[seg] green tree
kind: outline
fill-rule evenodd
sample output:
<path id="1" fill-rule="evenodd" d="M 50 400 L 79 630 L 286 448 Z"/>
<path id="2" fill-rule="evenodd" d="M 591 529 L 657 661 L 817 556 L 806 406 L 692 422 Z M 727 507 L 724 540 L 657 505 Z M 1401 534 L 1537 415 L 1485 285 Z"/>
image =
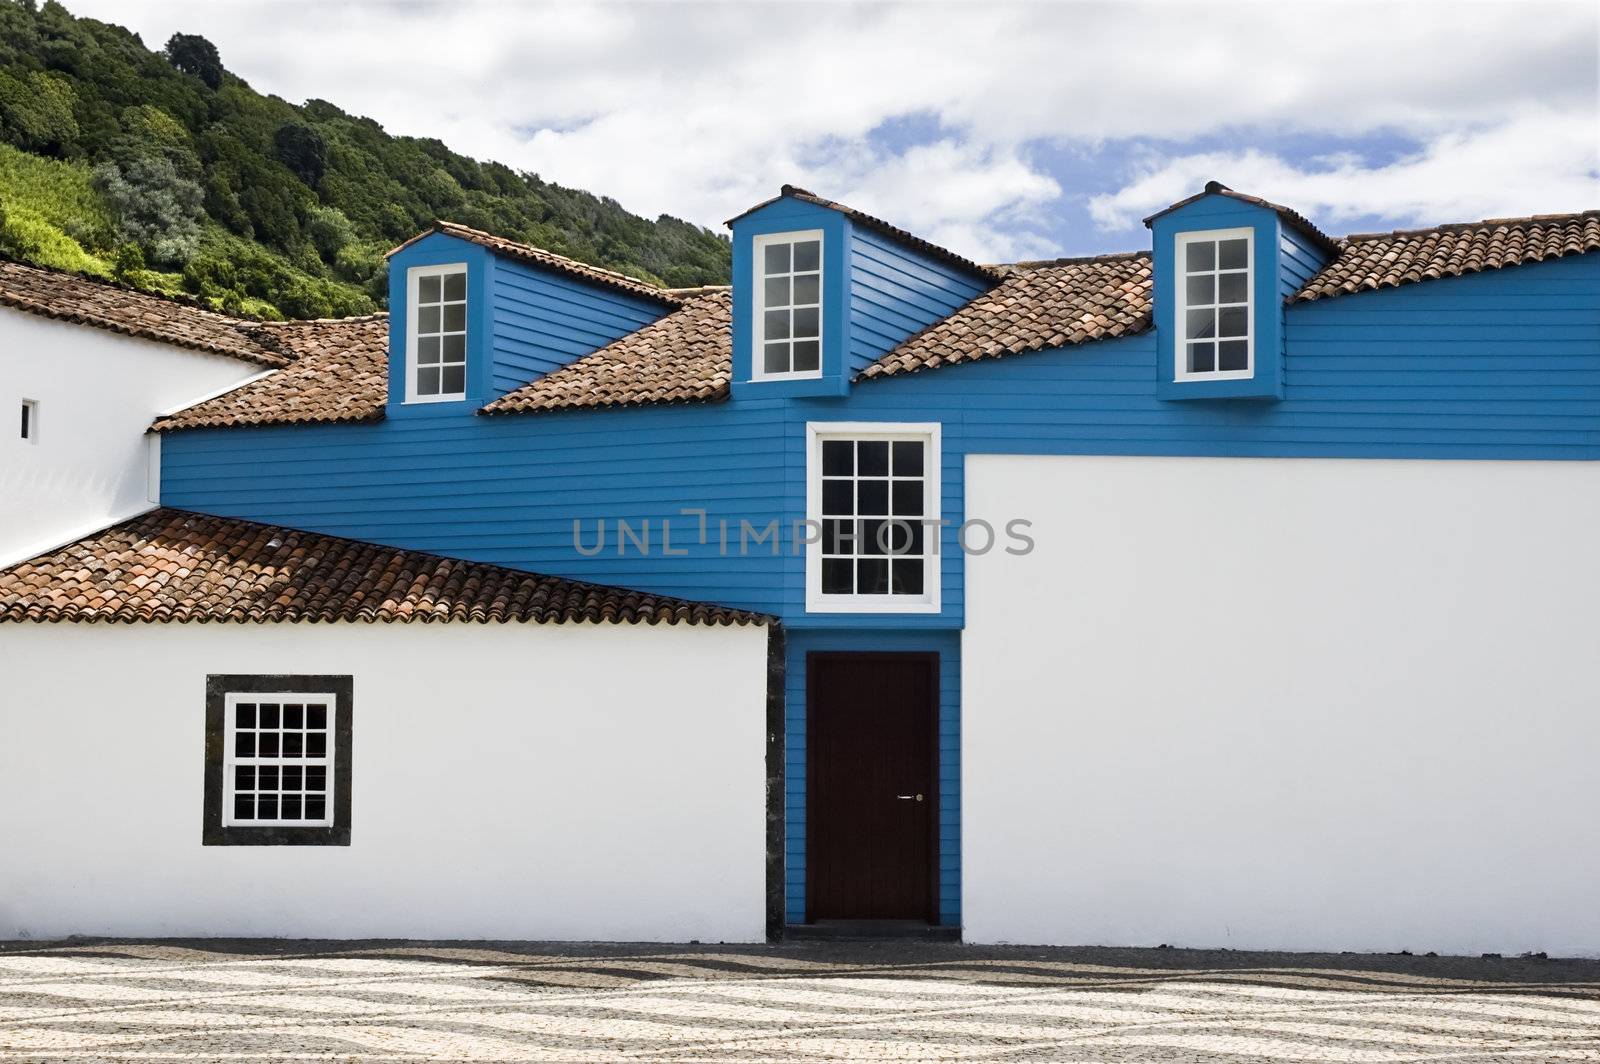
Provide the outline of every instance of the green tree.
<path id="1" fill-rule="evenodd" d="M 203 195 L 198 185 L 178 175 L 171 161 L 161 156 L 144 156 L 123 164 L 103 163 L 94 170 L 95 185 L 113 211 L 119 235 L 126 241 L 138 245 L 148 260 L 165 265 L 181 266 L 194 253 L 200 236 Z"/>
<path id="2" fill-rule="evenodd" d="M 291 123 L 279 127 L 274 135 L 273 146 L 276 157 L 307 186 L 314 189 L 318 187 L 327 169 L 328 151 L 325 140 L 314 128 L 298 123 Z"/>
<path id="3" fill-rule="evenodd" d="M 215 90 L 221 87 L 225 71 L 217 49 L 208 39 L 198 35 L 175 33 L 168 41 L 165 48 L 165 55 L 169 63 L 180 72 L 197 78 L 208 87 Z"/>

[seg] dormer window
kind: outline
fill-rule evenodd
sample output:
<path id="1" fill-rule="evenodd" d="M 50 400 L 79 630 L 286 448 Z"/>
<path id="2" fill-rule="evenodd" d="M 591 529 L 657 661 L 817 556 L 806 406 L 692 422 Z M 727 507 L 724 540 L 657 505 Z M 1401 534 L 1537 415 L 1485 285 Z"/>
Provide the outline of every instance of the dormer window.
<path id="1" fill-rule="evenodd" d="M 758 380 L 813 378 L 821 376 L 822 285 L 822 234 L 821 230 L 757 236 L 754 243 L 755 280 L 754 287 L 754 378 Z"/>
<path id="2" fill-rule="evenodd" d="M 407 349 L 408 402 L 420 403 L 462 400 L 466 394 L 467 270 L 465 263 L 440 266 L 414 267 L 409 272 L 409 323 Z"/>
<path id="3" fill-rule="evenodd" d="M 1174 361 L 1177 381 L 1251 378 L 1254 369 L 1253 288 L 1253 229 L 1241 228 L 1179 234 L 1176 238 L 1176 280 L 1178 343 Z"/>

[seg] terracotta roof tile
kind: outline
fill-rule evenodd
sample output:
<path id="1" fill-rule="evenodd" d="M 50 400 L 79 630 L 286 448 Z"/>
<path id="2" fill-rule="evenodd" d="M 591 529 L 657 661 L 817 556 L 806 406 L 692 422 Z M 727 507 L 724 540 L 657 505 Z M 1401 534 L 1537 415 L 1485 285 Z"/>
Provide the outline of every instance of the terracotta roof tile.
<path id="1" fill-rule="evenodd" d="M 684 307 L 649 325 L 488 404 L 481 412 L 488 414 L 578 408 L 721 400 L 728 398 L 731 376 L 731 290 L 724 288 L 698 290 L 699 294 L 685 293 Z"/>
<path id="2" fill-rule="evenodd" d="M 264 324 L 217 313 L 191 303 L 137 291 L 126 286 L 0 259 L 0 304 L 54 319 L 86 325 L 195 350 L 237 358 L 268 367 L 288 364 L 290 357 L 276 347 Z"/>
<path id="3" fill-rule="evenodd" d="M 380 314 L 356 318 L 278 323 L 263 326 L 282 347 L 296 357 L 292 365 L 236 389 L 156 421 L 151 429 L 159 431 L 222 427 L 371 421 L 383 418 L 387 399 L 388 315 Z"/>
<path id="4" fill-rule="evenodd" d="M 734 624 L 766 623 L 769 618 L 746 611 L 540 575 L 256 523 L 159 508 L 41 557 L 0 571 L 0 621 L 175 622 L 491 621 Z"/>
<path id="5" fill-rule="evenodd" d="M 939 322 L 909 338 L 860 373 L 858 379 L 890 376 L 951 364 L 1005 356 L 1138 333 L 1151 328 L 1151 259 L 1146 253 L 1016 264 L 1007 268 L 1000 283 Z"/>
<path id="6" fill-rule="evenodd" d="M 599 285 L 657 302 L 665 306 L 678 306 L 678 300 L 670 291 L 614 271 L 594 266 L 527 244 L 452 222 L 440 220 L 432 228 L 410 239 L 388 252 L 390 256 L 433 233 L 440 233 L 478 244 L 498 254 L 562 274 L 587 283 Z"/>
<path id="7" fill-rule="evenodd" d="M 995 267 L 982 265 L 917 236 L 884 220 L 795 186 L 784 183 L 779 195 L 757 205 L 728 220 L 729 225 L 751 213 L 786 197 L 795 199 L 839 212 L 858 224 L 931 257 L 979 275 L 994 278 L 998 275 Z"/>
<path id="8" fill-rule="evenodd" d="M 1143 219 L 1145 226 L 1150 227 L 1154 220 L 1207 196 L 1215 194 L 1274 211 L 1287 223 L 1311 239 L 1325 251 L 1331 253 L 1337 250 L 1338 242 L 1320 230 L 1302 214 L 1289 208 L 1258 197 L 1235 191 L 1216 181 L 1208 181 L 1201 192 L 1177 202 Z"/>
<path id="9" fill-rule="evenodd" d="M 1293 297 L 1298 302 L 1369 290 L 1393 287 L 1446 276 L 1454 276 L 1600 250 L 1600 210 L 1577 213 L 1493 220 L 1379 234 L 1351 235 L 1339 243 L 1336 257 Z"/>

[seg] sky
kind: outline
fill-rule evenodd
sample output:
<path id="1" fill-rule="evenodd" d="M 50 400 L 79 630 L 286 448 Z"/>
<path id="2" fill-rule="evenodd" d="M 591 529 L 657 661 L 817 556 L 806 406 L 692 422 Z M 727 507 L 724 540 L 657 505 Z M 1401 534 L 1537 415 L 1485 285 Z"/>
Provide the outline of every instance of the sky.
<path id="1" fill-rule="evenodd" d="M 713 228 L 790 182 L 859 208 L 984 262 L 1133 250 L 1149 244 L 1141 218 L 1216 181 L 1298 209 L 1333 235 L 1600 207 L 1600 1 L 1353 0 L 1343 2 L 1069 3 L 536 3 L 505 0 L 64 0 L 74 13 L 123 24 L 158 49 L 173 32 L 200 33 L 216 44 L 229 71 L 293 103 L 320 97 L 399 134 L 436 137 L 459 151 L 616 199 L 635 213 L 673 215 Z"/>

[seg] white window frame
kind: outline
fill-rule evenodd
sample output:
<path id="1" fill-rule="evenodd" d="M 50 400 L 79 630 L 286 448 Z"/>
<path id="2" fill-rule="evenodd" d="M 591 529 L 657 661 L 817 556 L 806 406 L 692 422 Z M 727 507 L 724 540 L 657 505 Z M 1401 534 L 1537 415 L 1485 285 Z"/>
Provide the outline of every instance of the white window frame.
<path id="1" fill-rule="evenodd" d="M 1255 230 L 1250 227 L 1179 233 L 1175 240 L 1174 285 L 1174 380 L 1178 382 L 1191 381 L 1252 379 L 1255 372 L 1254 352 L 1257 331 L 1255 279 Z M 1247 288 L 1245 306 L 1248 324 L 1246 340 L 1246 367 L 1242 370 L 1214 370 L 1206 372 L 1189 372 L 1188 367 L 1186 324 L 1187 312 L 1187 246 L 1192 243 L 1240 239 L 1246 240 L 1246 261 L 1245 272 Z M 1216 358 L 1220 365 L 1220 351 Z"/>
<path id="2" fill-rule="evenodd" d="M 18 413 L 19 436 L 22 442 L 30 444 L 37 444 L 39 440 L 39 421 L 40 405 L 38 401 L 33 399 L 22 399 Z M 21 423 L 25 413 L 27 422 L 27 432 L 23 433 Z"/>
<path id="3" fill-rule="evenodd" d="M 224 700 L 223 740 L 224 744 L 221 826 L 225 828 L 316 828 L 333 826 L 335 817 L 337 718 L 338 696 L 331 692 L 294 691 L 290 692 L 252 692 L 228 693 Z M 301 757 L 296 763 L 280 757 L 265 759 L 257 757 L 238 759 L 236 755 L 237 705 L 242 702 L 249 703 L 269 702 L 281 706 L 285 702 L 300 704 L 315 702 L 325 705 L 327 713 L 327 745 L 324 757 Z M 242 763 L 259 767 L 264 764 L 279 766 L 280 771 L 284 765 L 321 765 L 326 768 L 325 817 L 318 819 L 243 820 L 234 818 L 234 806 L 236 779 L 235 768 Z"/>
<path id="4" fill-rule="evenodd" d="M 941 467 L 941 423 L 855 422 L 807 422 L 806 518 L 815 524 L 809 527 L 806 553 L 807 613 L 929 614 L 941 611 L 942 544 Z M 822 442 L 839 439 L 858 440 L 919 441 L 925 444 L 923 517 L 926 523 L 923 592 L 921 596 L 823 594 L 822 589 L 822 536 L 821 532 Z"/>
<path id="5" fill-rule="evenodd" d="M 751 379 L 755 381 L 810 380 L 822 377 L 825 351 L 824 339 L 827 321 L 825 310 L 826 266 L 826 241 L 822 229 L 757 235 L 753 240 L 752 269 Z M 769 373 L 764 371 L 765 272 L 765 249 L 774 244 L 791 244 L 815 239 L 819 245 L 818 270 L 818 366 L 816 370 Z M 791 345 L 791 366 L 794 358 Z"/>
<path id="6" fill-rule="evenodd" d="M 411 267 L 407 272 L 407 321 L 405 401 L 406 405 L 446 402 L 459 402 L 466 398 L 469 387 L 468 375 L 471 368 L 469 343 L 472 329 L 471 316 L 471 283 L 467 264 L 463 262 L 428 266 Z M 463 274 L 466 297 L 466 327 L 464 333 L 463 391 L 455 393 L 426 396 L 416 394 L 418 323 L 418 300 L 421 278 L 429 276 L 442 276 L 456 273 Z"/>

